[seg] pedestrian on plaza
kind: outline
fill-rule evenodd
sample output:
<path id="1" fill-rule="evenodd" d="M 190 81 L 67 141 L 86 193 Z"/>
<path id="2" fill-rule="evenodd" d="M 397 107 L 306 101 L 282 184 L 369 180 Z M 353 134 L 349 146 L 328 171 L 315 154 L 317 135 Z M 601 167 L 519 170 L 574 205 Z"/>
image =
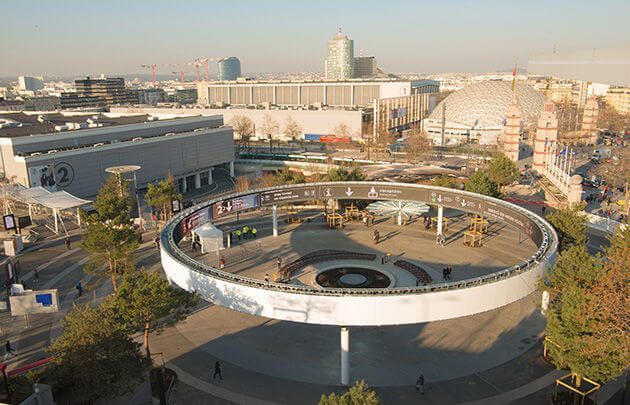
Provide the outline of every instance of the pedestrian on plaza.
<path id="1" fill-rule="evenodd" d="M 157 250 L 158 249 L 159 251 L 160 247 L 160 241 L 158 236 L 155 236 L 154 238 L 154 242 Z"/>
<path id="2" fill-rule="evenodd" d="M 368 227 L 368 220 L 367 216 L 363 216 L 363 222 L 366 228 Z"/>
<path id="3" fill-rule="evenodd" d="M 264 277 L 265 282 L 269 282 L 269 275 L 267 272 Z"/>
<path id="4" fill-rule="evenodd" d="M 280 270 L 282 266 L 282 263 L 281 258 L 282 257 L 278 256 L 276 261 L 277 263 L 278 270 Z"/>
<path id="5" fill-rule="evenodd" d="M 239 242 L 241 239 L 241 230 L 236 230 L 235 233 Z"/>
<path id="6" fill-rule="evenodd" d="M 542 205 L 541 210 L 543 217 L 546 213 L 546 206 L 544 205 Z"/>
<path id="7" fill-rule="evenodd" d="M 10 355 L 14 357 L 18 354 L 12 346 L 9 340 L 7 340 L 5 344 L 5 359 L 6 361 L 9 357 L 9 355 Z"/>
<path id="8" fill-rule="evenodd" d="M 248 226 L 244 226 L 243 229 L 243 239 L 247 239 L 248 237 L 249 228 Z"/>
<path id="9" fill-rule="evenodd" d="M 225 265 L 225 260 L 224 258 L 220 258 L 219 265 L 220 263 L 220 269 L 224 269 Z"/>
<path id="10" fill-rule="evenodd" d="M 379 240 L 379 234 L 378 230 L 374 230 L 373 236 L 374 244 L 378 244 Z"/>
<path id="11" fill-rule="evenodd" d="M 448 272 L 447 274 L 449 282 L 451 280 L 452 268 L 450 265 L 448 268 Z"/>
<path id="12" fill-rule="evenodd" d="M 216 381 L 218 375 L 219 380 L 222 381 L 222 373 L 220 361 L 216 361 L 214 367 L 214 369 L 213 380 Z"/>
<path id="13" fill-rule="evenodd" d="M 197 244 L 197 243 L 193 238 L 192 245 L 192 252 L 196 252 Z"/>
<path id="14" fill-rule="evenodd" d="M 257 233 L 258 232 L 256 228 L 254 226 L 251 231 L 251 232 L 253 239 L 256 239 Z"/>
<path id="15" fill-rule="evenodd" d="M 71 250 L 71 242 L 69 237 L 66 237 L 65 239 L 65 243 L 67 250 Z"/>
<path id="16" fill-rule="evenodd" d="M 416 384 L 416 392 L 422 394 L 420 395 L 424 395 L 424 377 L 422 373 L 421 373 L 418 378 Z"/>
<path id="17" fill-rule="evenodd" d="M 37 282 L 38 284 L 39 279 L 39 275 L 37 269 L 35 268 L 33 272 L 33 278 L 36 284 Z"/>
<path id="18" fill-rule="evenodd" d="M 78 295 L 79 297 L 82 296 L 83 292 L 83 288 L 81 282 L 82 281 L 78 281 L 75 287 L 78 291 Z"/>
<path id="19" fill-rule="evenodd" d="M 445 267 L 443 269 L 443 279 L 444 281 L 448 281 L 448 269 L 449 268 Z"/>

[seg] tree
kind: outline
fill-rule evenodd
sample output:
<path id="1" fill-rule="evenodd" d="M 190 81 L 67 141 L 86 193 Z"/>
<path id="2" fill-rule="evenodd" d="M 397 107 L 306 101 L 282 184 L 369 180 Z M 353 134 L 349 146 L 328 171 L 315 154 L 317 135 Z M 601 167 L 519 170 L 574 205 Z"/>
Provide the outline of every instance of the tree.
<path id="1" fill-rule="evenodd" d="M 130 257 L 138 245 L 137 235 L 130 220 L 129 211 L 129 200 L 127 188 L 121 186 L 119 179 L 114 176 L 110 176 L 99 192 L 94 204 L 95 212 L 86 217 L 86 233 L 81 243 L 82 248 L 91 253 L 89 261 L 86 266 L 86 271 L 97 274 L 105 272 L 111 277 L 112 285 L 116 292 L 117 286 L 116 276 L 133 267 L 133 262 Z"/>
<path id="2" fill-rule="evenodd" d="M 341 123 L 334 127 L 332 131 L 335 136 L 345 138 L 350 138 L 352 134 L 351 131 L 350 127 L 346 124 L 345 123 Z"/>
<path id="3" fill-rule="evenodd" d="M 248 191 L 251 187 L 250 181 L 249 177 L 245 176 L 237 176 L 235 180 L 235 188 L 236 192 L 241 192 Z"/>
<path id="4" fill-rule="evenodd" d="M 303 173 L 298 171 L 292 171 L 287 165 L 280 170 L 277 170 L 273 176 L 269 180 L 269 186 L 277 186 L 289 184 L 299 184 L 307 182 Z"/>
<path id="5" fill-rule="evenodd" d="M 454 179 L 450 177 L 446 176 L 440 176 L 432 179 L 432 185 L 440 187 L 451 188 L 456 188 L 457 186 L 457 181 Z"/>
<path id="6" fill-rule="evenodd" d="M 407 158 L 409 162 L 414 162 L 425 157 L 432 149 L 432 145 L 431 141 L 427 138 L 426 134 L 419 130 L 415 130 L 409 135 L 405 139 L 404 145 L 406 149 L 404 149 L 407 154 Z"/>
<path id="7" fill-rule="evenodd" d="M 623 373 L 630 361 L 630 338 L 627 332 L 630 326 L 630 312 L 628 308 L 628 298 L 630 294 L 630 285 L 627 281 L 630 267 L 630 226 L 619 230 L 610 238 L 611 245 L 606 251 L 606 257 L 590 257 L 584 244 L 571 246 L 561 254 L 546 282 L 553 296 L 546 316 L 548 321 L 546 333 L 555 344 L 549 346 L 549 354 L 554 364 L 559 368 L 567 367 L 578 376 L 575 383 L 579 388 L 582 377 L 588 377 L 604 383 L 613 380 Z"/>
<path id="8" fill-rule="evenodd" d="M 498 185 L 488 177 L 484 171 L 478 171 L 469 176 L 468 180 L 465 185 L 465 190 L 468 191 L 492 197 L 500 197 L 501 195 L 498 189 Z"/>
<path id="9" fill-rule="evenodd" d="M 327 396 L 323 393 L 318 405 L 377 405 L 380 403 L 377 395 L 374 390 L 369 388 L 365 381 L 361 380 L 356 382 L 355 385 L 346 392 L 340 395 L 335 393 L 332 393 Z"/>
<path id="10" fill-rule="evenodd" d="M 324 181 L 336 182 L 343 181 L 362 181 L 366 178 L 359 167 L 355 167 L 354 169 L 350 170 L 343 168 L 332 168 L 327 171 L 323 178 Z"/>
<path id="11" fill-rule="evenodd" d="M 497 184 L 500 191 L 505 185 L 510 184 L 518 179 L 519 173 L 515 163 L 506 156 L 502 154 L 497 154 L 489 161 L 486 170 L 486 174 L 488 178 Z"/>
<path id="12" fill-rule="evenodd" d="M 165 221 L 172 216 L 172 201 L 176 200 L 181 201 L 183 197 L 178 191 L 178 189 L 173 177 L 169 175 L 166 179 L 161 180 L 156 183 L 148 183 L 147 190 L 145 197 L 151 206 L 160 208 L 160 218 Z"/>
<path id="13" fill-rule="evenodd" d="M 586 226 L 587 220 L 582 212 L 585 207 L 584 202 L 567 207 L 559 209 L 554 212 L 547 215 L 547 218 L 557 231 L 559 240 L 559 249 L 561 252 L 574 245 L 580 245 L 585 244 L 587 239 Z"/>
<path id="14" fill-rule="evenodd" d="M 153 332 L 161 332 L 164 327 L 173 325 L 186 318 L 199 301 L 198 294 L 192 294 L 180 289 L 172 288 L 166 279 L 158 273 L 148 273 L 142 269 L 140 271 L 127 273 L 116 294 L 108 298 L 106 305 L 129 331 L 139 330 L 143 332 L 145 349 L 148 357 L 150 356 L 149 343 L 149 335 Z"/>
<path id="15" fill-rule="evenodd" d="M 150 363 L 139 351 L 140 345 L 117 327 L 110 314 L 100 308 L 94 308 L 87 306 L 75 306 L 71 313 L 65 317 L 63 333 L 45 350 L 54 357 L 54 374 L 60 381 L 61 385 L 72 390 L 74 400 L 94 401 L 99 398 L 120 396 L 132 392 L 138 383 L 142 382 Z"/>
<path id="16" fill-rule="evenodd" d="M 272 148 L 273 136 L 278 133 L 279 129 L 279 125 L 277 121 L 274 120 L 272 116 L 268 113 L 266 113 L 263 118 L 263 120 L 261 128 L 261 132 L 269 139 L 270 145 L 270 151 Z"/>
<path id="17" fill-rule="evenodd" d="M 234 115 L 230 121 L 230 124 L 233 128 L 234 132 L 238 134 L 241 144 L 247 143 L 254 134 L 255 128 L 253 121 L 249 117 L 242 115 L 238 114 Z"/>
<path id="18" fill-rule="evenodd" d="M 286 121 L 284 130 L 284 134 L 289 138 L 293 140 L 300 138 L 302 134 L 302 127 L 290 116 L 289 116 Z"/>

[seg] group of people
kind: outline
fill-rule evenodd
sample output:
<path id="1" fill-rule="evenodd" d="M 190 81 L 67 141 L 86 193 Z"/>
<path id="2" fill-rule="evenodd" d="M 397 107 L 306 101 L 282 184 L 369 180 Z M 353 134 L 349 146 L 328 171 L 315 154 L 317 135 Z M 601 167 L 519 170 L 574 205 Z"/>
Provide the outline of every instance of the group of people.
<path id="1" fill-rule="evenodd" d="M 238 241 L 242 239 L 247 239 L 249 238 L 256 239 L 256 238 L 258 231 L 255 227 L 249 228 L 251 227 L 245 226 L 241 229 L 237 229 L 234 233 L 236 236 Z"/>
<path id="2" fill-rule="evenodd" d="M 370 215 L 369 215 L 364 212 L 363 214 L 362 221 L 364 223 L 365 227 L 369 227 L 370 225 L 374 225 L 374 216 Z"/>
<path id="3" fill-rule="evenodd" d="M 431 223 L 430 218 L 424 215 L 423 216 L 423 223 L 426 230 L 430 229 L 431 225 Z"/>
<path id="4" fill-rule="evenodd" d="M 448 266 L 443 268 L 443 277 L 444 281 L 450 281 L 451 279 L 452 267 Z"/>
<path id="5" fill-rule="evenodd" d="M 445 241 L 445 237 L 441 233 L 437 235 L 436 240 L 436 244 L 440 246 L 444 246 Z"/>

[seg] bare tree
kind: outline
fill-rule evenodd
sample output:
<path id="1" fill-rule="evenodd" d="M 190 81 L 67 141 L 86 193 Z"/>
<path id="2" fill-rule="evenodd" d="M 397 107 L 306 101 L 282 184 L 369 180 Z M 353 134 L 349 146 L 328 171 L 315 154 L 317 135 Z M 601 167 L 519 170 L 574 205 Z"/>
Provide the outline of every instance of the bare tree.
<path id="1" fill-rule="evenodd" d="M 254 135 L 254 124 L 252 120 L 248 117 L 243 115 L 238 114 L 238 115 L 233 116 L 229 123 L 233 127 L 234 131 L 238 134 L 241 144 L 249 143 L 249 138 Z"/>
<path id="2" fill-rule="evenodd" d="M 263 118 L 262 126 L 261 127 L 261 131 L 264 135 L 268 137 L 270 145 L 270 150 L 272 150 L 272 146 L 273 138 L 274 134 L 278 134 L 279 130 L 279 123 L 275 120 L 273 118 L 269 113 L 266 113 Z"/>
<path id="3" fill-rule="evenodd" d="M 235 180 L 235 186 L 236 192 L 241 192 L 248 191 L 251 187 L 251 185 L 249 177 L 245 176 L 237 176 Z"/>
<path id="4" fill-rule="evenodd" d="M 302 134 L 302 127 L 290 116 L 289 116 L 286 121 L 284 130 L 284 134 L 289 138 L 293 140 L 295 140 L 301 136 Z"/>
<path id="5" fill-rule="evenodd" d="M 414 162 L 426 158 L 426 155 L 432 151 L 432 145 L 430 140 L 428 139 L 427 134 L 419 130 L 414 130 L 409 134 L 405 140 L 405 150 L 407 154 L 407 158 L 409 162 Z"/>
<path id="6" fill-rule="evenodd" d="M 338 137 L 348 138 L 352 136 L 351 130 L 349 126 L 348 125 L 344 123 L 340 123 L 340 124 L 336 126 L 333 130 L 333 134 Z"/>

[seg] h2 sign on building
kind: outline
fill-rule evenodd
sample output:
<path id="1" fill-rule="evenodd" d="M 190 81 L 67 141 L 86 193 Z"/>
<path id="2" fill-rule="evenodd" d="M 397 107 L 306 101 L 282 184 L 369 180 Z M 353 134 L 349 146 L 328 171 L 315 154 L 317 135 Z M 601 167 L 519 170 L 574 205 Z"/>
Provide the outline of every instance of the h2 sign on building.
<path id="1" fill-rule="evenodd" d="M 61 161 L 60 163 L 36 166 L 32 166 L 28 168 L 30 187 L 42 187 L 49 191 L 53 192 L 58 190 L 58 187 L 62 189 L 68 186 L 73 182 L 75 173 L 74 170 L 70 164 Z"/>

